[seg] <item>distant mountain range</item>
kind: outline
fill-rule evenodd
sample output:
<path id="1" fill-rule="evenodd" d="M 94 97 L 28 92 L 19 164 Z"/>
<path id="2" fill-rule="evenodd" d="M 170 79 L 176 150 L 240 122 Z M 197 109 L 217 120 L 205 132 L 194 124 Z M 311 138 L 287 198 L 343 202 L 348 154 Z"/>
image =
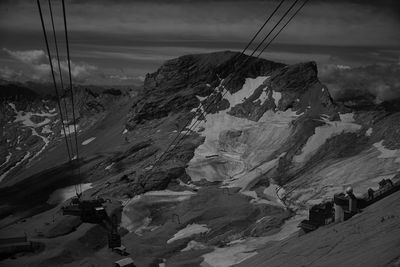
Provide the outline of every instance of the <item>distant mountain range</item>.
<path id="1" fill-rule="evenodd" d="M 55 96 L 55 92 L 53 83 L 41 83 L 30 81 L 22 83 L 18 82 L 3 80 L 5 79 L 0 79 L 0 97 L 9 97 L 18 96 L 20 97 L 24 95 L 29 98 L 36 97 Z M 100 92 L 109 89 L 117 89 L 123 91 L 127 91 L 131 90 L 134 91 L 138 90 L 142 86 L 130 85 L 132 86 L 118 85 L 113 86 L 91 85 L 73 85 L 74 90 L 85 89 L 89 89 L 94 92 Z M 69 84 L 65 84 L 65 90 L 69 89 Z M 58 84 L 58 89 L 61 95 L 62 91 Z"/>

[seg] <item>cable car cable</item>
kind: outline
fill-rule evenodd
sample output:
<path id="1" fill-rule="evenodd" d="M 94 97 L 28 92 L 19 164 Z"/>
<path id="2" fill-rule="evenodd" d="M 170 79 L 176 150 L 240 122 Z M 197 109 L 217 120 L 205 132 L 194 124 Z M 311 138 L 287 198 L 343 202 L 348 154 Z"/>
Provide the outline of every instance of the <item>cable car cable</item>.
<path id="1" fill-rule="evenodd" d="M 57 90 L 57 85 L 54 73 L 54 70 L 51 57 L 48 40 L 46 32 L 45 24 L 44 23 L 42 11 L 40 3 L 40 0 L 37 0 L 38 10 L 39 8 L 39 13 L 41 21 L 42 28 L 46 45 L 47 52 L 50 66 L 51 70 L 52 78 L 56 95 L 58 107 L 60 112 L 60 116 L 63 130 L 66 144 L 67 148 L 68 157 L 71 162 L 71 155 L 69 149 L 67 137 L 65 128 L 64 119 L 62 113 L 58 89 Z"/>

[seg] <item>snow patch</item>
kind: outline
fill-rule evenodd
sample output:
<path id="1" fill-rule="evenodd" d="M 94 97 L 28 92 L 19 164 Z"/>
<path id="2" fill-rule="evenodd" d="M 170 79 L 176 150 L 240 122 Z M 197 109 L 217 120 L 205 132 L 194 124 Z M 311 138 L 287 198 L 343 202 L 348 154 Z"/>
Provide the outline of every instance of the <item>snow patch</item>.
<path id="1" fill-rule="evenodd" d="M 270 185 L 266 188 L 265 188 L 263 192 L 267 197 L 275 202 L 282 207 L 286 207 L 284 203 L 281 200 L 285 194 L 285 189 L 282 187 L 276 184 L 270 183 Z"/>
<path id="2" fill-rule="evenodd" d="M 221 248 L 216 248 L 213 252 L 202 255 L 204 259 L 200 266 L 209 267 L 207 266 L 218 267 L 222 267 L 231 266 L 239 263 L 257 254 L 253 248 L 247 248 L 247 246 L 243 244 L 239 244 L 233 246 Z"/>
<path id="3" fill-rule="evenodd" d="M 87 145 L 96 139 L 96 137 L 92 137 L 82 142 L 82 145 Z"/>
<path id="4" fill-rule="evenodd" d="M 47 201 L 47 203 L 52 205 L 56 205 L 65 201 L 75 196 L 76 194 L 76 187 L 80 185 L 72 185 L 59 189 L 55 190 L 49 197 Z M 91 188 L 92 188 L 92 183 L 86 183 L 84 184 L 80 184 L 82 191 L 83 192 Z"/>
<path id="5" fill-rule="evenodd" d="M 226 110 L 215 114 L 206 114 L 206 121 L 198 124 L 204 127 L 204 131 L 201 132 L 201 136 L 205 136 L 205 142 L 195 149 L 195 154 L 189 163 L 187 170 L 192 180 L 197 181 L 204 178 L 212 181 L 217 180 L 221 180 L 221 176 L 216 169 L 221 164 L 226 161 L 225 158 L 229 157 L 229 153 L 225 154 L 222 159 L 217 158 L 209 159 L 205 156 L 219 154 L 219 137 L 222 132 L 228 130 L 236 130 L 243 129 L 255 124 L 255 122 L 245 119 L 239 118 L 226 114 Z"/>
<path id="6" fill-rule="evenodd" d="M 194 190 L 199 190 L 201 187 L 195 185 L 190 183 L 187 184 L 182 181 L 179 179 L 178 179 L 180 187 L 181 186 L 188 187 Z"/>
<path id="7" fill-rule="evenodd" d="M 277 107 L 278 107 L 280 99 L 282 98 L 282 94 L 280 92 L 272 91 L 272 97 L 274 100 L 276 108 Z"/>
<path id="8" fill-rule="evenodd" d="M 105 167 L 105 170 L 108 170 L 112 168 L 112 167 L 115 163 L 114 162 L 109 165 Z"/>
<path id="9" fill-rule="evenodd" d="M 245 99 L 246 98 L 252 95 L 256 89 L 264 83 L 269 77 L 270 76 L 259 76 L 259 77 L 252 79 L 254 78 L 246 78 L 245 82 L 241 90 L 233 94 L 229 93 L 228 91 L 224 98 L 228 100 L 230 104 L 230 107 L 233 107 L 238 104 L 242 103 Z"/>
<path id="10" fill-rule="evenodd" d="M 260 105 L 263 105 L 268 98 L 268 94 L 266 90 L 266 89 L 264 90 L 263 91 L 260 96 L 257 100 L 253 101 L 254 102 L 258 100 L 260 100 L 261 104 L 260 102 Z"/>
<path id="11" fill-rule="evenodd" d="M 261 165 L 246 173 L 238 177 L 234 177 L 230 180 L 225 180 L 224 182 L 224 186 L 232 188 L 233 187 L 237 187 L 241 188 L 241 191 L 247 190 L 249 188 L 253 186 L 258 182 L 259 178 L 263 176 L 274 167 L 275 167 L 280 157 L 277 158 L 262 164 Z"/>
<path id="12" fill-rule="evenodd" d="M 346 65 L 337 65 L 337 68 L 340 70 L 346 70 L 351 69 L 351 67 Z"/>
<path id="13" fill-rule="evenodd" d="M 151 191 L 147 192 L 144 194 L 135 196 L 135 197 L 129 200 L 126 204 L 126 206 L 133 205 L 139 202 L 155 203 L 170 202 L 177 202 L 187 200 L 197 193 L 195 193 L 191 191 L 174 191 L 170 190 L 166 189 L 168 190 L 156 191 Z"/>
<path id="14" fill-rule="evenodd" d="M 21 160 L 14 165 L 15 166 L 11 168 L 7 171 L 3 173 L 0 177 L 0 183 L 8 174 L 9 173 L 20 165 L 31 156 L 31 153 L 28 151 Z"/>
<path id="15" fill-rule="evenodd" d="M 250 197 L 253 198 L 250 203 L 258 205 L 259 204 L 270 205 L 280 207 L 286 209 L 286 208 L 285 204 L 280 200 L 283 196 L 284 192 L 283 188 L 275 184 L 271 183 L 263 192 L 264 196 L 260 197 L 259 197 L 255 191 L 242 191 L 241 193 Z M 259 222 L 258 220 L 257 223 Z"/>
<path id="16" fill-rule="evenodd" d="M 211 230 L 205 226 L 207 225 L 203 224 L 193 224 L 195 223 L 187 225 L 185 228 L 184 228 L 179 231 L 170 239 L 166 242 L 169 244 L 177 240 L 189 237 L 196 234 L 206 233 L 207 232 Z"/>
<path id="17" fill-rule="evenodd" d="M 10 160 L 12 155 L 12 153 L 10 152 L 8 152 L 8 156 L 7 154 L 5 162 L 0 165 L 0 168 L 7 164 Z"/>
<path id="18" fill-rule="evenodd" d="M 375 143 L 373 145 L 381 154 L 377 157 L 383 159 L 392 158 L 396 158 L 395 162 L 400 163 L 400 149 L 395 150 L 391 150 L 384 147 L 383 142 L 383 140 L 379 141 L 381 142 Z"/>
<path id="19" fill-rule="evenodd" d="M 47 112 L 36 113 L 21 111 L 17 111 L 15 104 L 11 103 L 8 104 L 10 105 L 16 114 L 16 118 L 15 118 L 14 122 L 22 122 L 23 125 L 29 127 L 37 128 L 45 125 L 49 123 L 51 119 L 47 118 L 48 117 L 52 117 L 58 115 L 55 113 L 45 113 Z M 41 123 L 34 123 L 31 119 L 32 116 L 45 117 L 46 117 Z"/>
<path id="20" fill-rule="evenodd" d="M 147 227 L 144 220 L 145 218 L 142 219 L 138 218 L 138 209 L 140 214 L 143 206 L 150 205 L 157 203 L 163 203 L 178 202 L 187 200 L 197 193 L 189 191 L 179 191 L 164 190 L 162 191 L 149 191 L 144 194 L 136 196 L 123 202 L 123 209 L 121 223 L 122 226 L 127 229 L 131 232 L 138 227 L 138 222 L 140 226 L 145 226 Z"/>
<path id="21" fill-rule="evenodd" d="M 160 226 L 150 226 L 150 224 L 152 221 L 153 220 L 149 217 L 145 217 L 142 221 L 142 225 L 141 225 L 134 230 L 135 234 L 142 236 L 144 232 L 149 231 L 153 231 L 159 227 Z M 131 232 L 135 228 L 133 227 L 128 227 L 127 230 Z"/>
<path id="22" fill-rule="evenodd" d="M 297 163 L 302 163 L 309 159 L 328 139 L 336 135 L 339 135 L 343 133 L 349 133 L 356 132 L 361 129 L 361 125 L 353 123 L 354 119 L 353 116 L 353 112 L 348 114 L 341 114 L 340 116 L 343 121 L 329 121 L 325 116 L 320 116 L 325 125 L 321 126 L 315 128 L 315 132 L 307 141 L 302 150 L 301 154 L 293 157 L 293 161 Z"/>
<path id="23" fill-rule="evenodd" d="M 168 190 L 154 191 L 150 191 L 145 193 L 144 195 L 149 196 L 191 196 L 195 194 L 194 192 L 188 191 L 174 191 L 170 190 L 166 189 Z"/>
<path id="24" fill-rule="evenodd" d="M 21 111 L 18 111 L 13 103 L 8 103 L 14 111 L 16 115 L 14 122 L 22 122 L 23 125 L 27 127 L 32 130 L 32 135 L 39 136 L 37 137 L 41 138 L 44 143 L 43 147 L 28 161 L 30 162 L 38 156 L 45 150 L 49 143 L 50 142 L 48 138 L 37 133 L 36 128 L 38 128 L 44 126 L 41 132 L 43 133 L 50 132 L 51 132 L 50 127 L 48 124 L 52 121 L 47 117 L 53 117 L 57 115 L 57 113 L 51 113 L 45 112 L 37 113 Z M 32 116 L 45 117 L 45 118 L 42 122 L 36 123 L 35 123 L 31 120 Z M 20 136 L 18 136 L 18 143 L 17 141 L 18 144 L 20 140 Z M 19 164 L 17 163 L 16 167 Z"/>
<path id="25" fill-rule="evenodd" d="M 339 114 L 340 118 L 341 121 L 344 122 L 350 123 L 355 122 L 354 115 L 354 113 L 345 113 L 343 114 Z"/>
<path id="26" fill-rule="evenodd" d="M 365 135 L 367 136 L 371 136 L 373 131 L 373 130 L 374 129 L 370 128 L 366 131 Z"/>
<path id="27" fill-rule="evenodd" d="M 122 133 L 123 135 L 127 133 L 128 131 L 129 130 L 125 129 L 124 130 Z"/>
<path id="28" fill-rule="evenodd" d="M 49 125 L 46 125 L 42 128 L 41 133 L 44 134 L 49 134 L 53 133 L 53 132 L 50 127 Z"/>
<path id="29" fill-rule="evenodd" d="M 40 132 L 43 134 L 51 134 L 52 132 L 49 123 L 51 122 L 50 118 L 56 116 L 55 109 L 51 110 L 48 112 L 32 112 L 18 111 L 14 103 L 8 103 L 13 110 L 16 114 L 14 122 L 21 122 L 23 126 L 27 127 L 32 131 L 32 135 L 41 138 L 44 144 L 38 152 L 29 159 L 29 163 L 41 154 L 46 148 L 49 144 L 50 140 L 45 136 L 41 135 L 37 132 L 37 128 L 43 127 Z M 45 119 L 41 122 L 35 123 L 30 119 L 34 116 L 41 117 Z M 21 136 L 18 136 L 17 143 L 18 145 L 20 142 Z"/>
<path id="30" fill-rule="evenodd" d="M 205 101 L 203 100 L 207 99 L 208 96 L 203 97 L 196 95 L 196 96 L 200 102 Z"/>
<path id="31" fill-rule="evenodd" d="M 69 135 L 75 133 L 75 129 L 74 125 L 65 125 L 66 136 L 67 135 Z M 61 129 L 60 135 L 64 135 L 64 130 L 62 126 Z M 79 126 L 77 123 L 76 125 L 76 130 L 80 129 L 79 128 Z"/>
<path id="32" fill-rule="evenodd" d="M 205 244 L 198 242 L 194 240 L 191 240 L 184 249 L 180 250 L 182 251 L 199 250 L 205 249 L 208 247 Z"/>
<path id="33" fill-rule="evenodd" d="M 150 166 L 145 167 L 145 170 L 151 170 L 153 167 L 153 165 L 148 165 Z"/>
<path id="34" fill-rule="evenodd" d="M 256 122 L 241 118 L 231 116 L 224 111 L 214 114 L 206 114 L 207 121 L 203 123 L 204 130 L 200 134 L 205 137 L 205 141 L 195 151 L 194 157 L 192 158 L 186 171 L 195 182 L 205 178 L 209 181 L 222 181 L 228 179 L 236 178 L 243 176 L 242 183 L 245 174 L 255 169 L 254 174 L 259 173 L 257 168 L 265 162 L 272 154 L 276 150 L 286 141 L 291 132 L 291 122 L 301 115 L 290 109 L 284 112 L 280 111 L 276 112 L 269 110 Z M 223 140 L 221 135 L 228 131 L 235 131 L 240 132 L 243 137 L 239 142 L 231 145 L 229 140 Z M 268 169 L 273 167 L 276 162 L 270 162 L 271 165 L 261 166 Z M 230 147 L 222 149 L 220 143 L 227 143 Z M 218 157 L 206 158 L 210 155 L 218 155 Z"/>
<path id="35" fill-rule="evenodd" d="M 46 148 L 49 144 L 50 142 L 48 138 L 44 136 L 38 134 L 36 130 L 33 128 L 31 128 L 32 131 L 32 135 L 37 136 L 40 138 L 41 138 L 44 143 L 44 144 L 40 150 L 29 160 L 29 163 L 34 159 L 40 155 Z"/>
<path id="36" fill-rule="evenodd" d="M 251 237 L 244 240 L 239 243 L 234 243 L 233 245 L 221 248 L 217 248 L 212 252 L 202 255 L 204 259 L 201 265 L 202 266 L 206 267 L 210 266 L 215 267 L 220 267 L 231 266 L 239 263 L 257 254 L 256 250 L 261 248 L 265 246 L 268 242 L 275 241 L 280 241 L 285 239 L 296 233 L 298 230 L 298 224 L 307 217 L 307 213 L 305 211 L 294 216 L 285 222 L 278 233 L 269 236 L 259 237 Z"/>
<path id="37" fill-rule="evenodd" d="M 275 151 L 283 144 L 291 133 L 291 122 L 303 114 L 297 114 L 290 109 L 284 112 L 280 111 L 274 112 L 270 110 L 264 113 L 258 122 L 229 115 L 227 110 L 220 111 L 214 114 L 207 114 L 205 119 L 196 124 L 194 131 L 201 129 L 200 134 L 205 137 L 204 143 L 197 147 L 194 156 L 189 163 L 186 171 L 195 182 L 204 179 L 211 181 L 222 181 L 227 180 L 225 185 L 230 187 L 239 186 L 244 191 L 256 181 L 261 174 L 264 174 L 274 167 L 278 159 L 271 160 L 272 154 Z M 246 79 L 242 89 L 233 94 L 228 91 L 225 98 L 229 101 L 231 107 L 241 103 L 266 81 L 270 77 L 266 76 L 262 76 L 254 79 L 250 78 Z M 229 131 L 238 133 L 239 137 L 235 139 L 225 134 Z M 261 100 L 266 100 L 266 94 L 265 89 L 261 95 Z M 276 102 L 280 100 L 281 93 L 275 93 Z M 197 118 L 193 118 L 190 128 L 197 122 Z M 223 79 L 220 84 L 215 90 L 221 91 Z M 218 155 L 215 157 L 207 157 L 211 155 Z M 250 173 L 250 177 L 245 176 Z"/>

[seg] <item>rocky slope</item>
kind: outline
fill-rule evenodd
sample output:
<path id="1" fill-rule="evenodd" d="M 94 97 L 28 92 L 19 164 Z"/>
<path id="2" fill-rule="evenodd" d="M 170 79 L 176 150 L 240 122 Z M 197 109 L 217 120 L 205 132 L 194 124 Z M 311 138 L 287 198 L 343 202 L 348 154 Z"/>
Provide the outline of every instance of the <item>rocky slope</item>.
<path id="1" fill-rule="evenodd" d="M 237 266 L 394 266 L 400 266 L 400 255 L 398 250 L 400 229 L 399 224 L 400 220 L 399 207 L 399 203 L 400 194 L 397 193 L 369 207 L 363 212 L 352 219 L 341 224 L 331 225 L 321 228 L 314 232 L 300 237 L 293 237 L 283 242 L 273 244 L 269 247 L 259 251 L 258 255 L 243 262 Z"/>
<path id="2" fill-rule="evenodd" d="M 60 144 L 65 144 L 63 133 L 63 129 L 56 101 L 52 96 L 43 96 L 36 93 L 28 88 L 17 85 L 3 85 L 0 89 L 2 93 L 1 97 L 2 101 L 0 107 L 1 111 L 0 120 L 1 133 L 0 152 L 0 181 L 6 181 L 14 177 L 12 180 L 16 181 L 15 177 L 20 176 L 23 171 L 38 162 L 45 151 L 51 150 Z M 78 130 L 80 134 L 86 131 L 99 121 L 103 120 L 107 113 L 123 96 L 121 90 L 105 90 L 100 93 L 96 93 L 89 89 L 76 90 L 75 100 L 77 106 L 76 110 Z M 61 102 L 64 114 L 64 121 L 69 143 L 73 142 L 71 137 L 74 133 L 72 117 L 72 110 L 68 93 L 64 93 Z M 65 108 L 68 110 L 69 118 L 65 117 Z M 76 153 L 71 151 L 72 158 Z"/>
<path id="3" fill-rule="evenodd" d="M 257 255 L 258 251 L 273 241 L 280 241 L 296 232 L 297 223 L 304 218 L 306 209 L 311 205 L 332 197 L 335 192 L 341 192 L 344 186 L 352 185 L 356 193 L 363 193 L 383 178 L 395 178 L 400 168 L 399 109 L 396 101 L 364 105 L 357 95 L 342 96 L 337 102 L 332 99 L 328 88 L 319 81 L 317 65 L 312 62 L 286 65 L 262 59 L 247 58 L 232 52 L 190 55 L 168 61 L 155 72 L 146 76 L 143 89 L 133 99 L 113 101 L 121 98 L 110 92 L 106 96 L 81 91 L 82 107 L 79 120 L 80 129 L 85 129 L 81 136 L 98 136 L 96 146 L 102 148 L 88 149 L 83 155 L 83 180 L 93 188 L 85 190 L 84 197 L 113 197 L 124 201 L 123 226 L 126 234 L 122 240 L 139 267 L 154 264 L 161 258 L 172 266 L 187 264 L 209 266 L 230 266 Z M 54 230 L 67 218 L 58 217 L 56 224 L 45 223 L 48 216 L 56 214 L 58 203 L 42 208 L 47 211 L 17 225 L 7 226 L 16 231 L 29 228 L 39 228 L 42 233 L 57 232 L 57 241 L 44 239 L 50 256 L 36 255 L 30 259 L 23 257 L 12 264 L 29 263 L 33 266 L 71 264 L 105 266 L 118 258 L 102 246 L 92 249 L 91 231 L 98 231 L 83 225 L 70 235 L 71 229 Z M 52 132 L 60 132 L 49 110 L 45 106 L 29 115 L 42 118 L 32 126 L 22 126 L 18 119 L 8 120 L 9 129 L 43 132 L 41 122 L 47 118 Z M 8 100 L 2 106 L 11 118 L 23 116 L 21 104 Z M 188 121 L 184 140 L 160 158 Z M 18 191 L 25 180 L 20 175 L 18 187 L 9 182 L 8 192 Z M 37 154 L 41 147 L 30 145 L 20 153 Z M 39 178 L 48 179 L 50 171 L 25 179 L 33 183 Z M 90 243 L 83 253 L 78 253 L 71 244 L 79 241 L 79 246 Z M 216 101 L 205 117 L 201 111 Z M 34 167 L 49 162 L 38 157 Z M 53 246 L 56 241 L 66 245 L 59 249 Z M 180 217 L 180 224 L 170 221 L 176 216 Z M 63 172 L 61 168 L 53 170 L 52 175 Z M 8 150 L 14 155 L 13 145 L 7 145 Z M 20 202 L 16 201 L 7 203 L 8 208 Z M 7 161 L 7 153 L 2 153 L 3 163 Z M 37 101 L 36 106 L 44 106 L 43 102 Z M 12 173 L 5 182 L 13 180 Z M 9 215 L 2 224 L 11 220 Z"/>

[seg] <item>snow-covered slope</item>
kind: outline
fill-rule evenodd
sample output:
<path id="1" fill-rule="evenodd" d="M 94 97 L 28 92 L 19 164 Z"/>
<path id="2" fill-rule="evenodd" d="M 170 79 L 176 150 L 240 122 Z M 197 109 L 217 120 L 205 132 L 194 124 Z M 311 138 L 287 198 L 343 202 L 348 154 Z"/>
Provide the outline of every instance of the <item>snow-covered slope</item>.
<path id="1" fill-rule="evenodd" d="M 276 183 L 288 189 L 285 197 L 304 204 L 308 201 L 315 203 L 331 196 L 336 192 L 341 192 L 344 186 L 351 185 L 361 192 L 374 185 L 380 177 L 398 171 L 400 167 L 397 151 L 386 148 L 376 135 L 382 136 L 383 132 L 374 133 L 372 125 L 378 123 L 386 125 L 392 123 L 394 118 L 386 118 L 383 114 L 391 114 L 385 110 L 363 111 L 352 111 L 335 104 L 330 97 L 327 88 L 318 82 L 315 65 L 308 63 L 286 67 L 274 72 L 269 77 L 262 76 L 246 79 L 241 89 L 232 94 L 222 83 L 215 88 L 215 92 L 228 90 L 225 99 L 230 103 L 227 108 L 206 116 L 195 128 L 206 139 L 196 150 L 186 170 L 192 180 L 222 181 L 226 187 L 240 187 L 242 191 L 257 188 L 257 184 L 265 184 Z M 372 112 L 383 117 L 370 123 L 363 116 L 371 116 Z M 193 124 L 200 118 L 194 117 Z"/>

